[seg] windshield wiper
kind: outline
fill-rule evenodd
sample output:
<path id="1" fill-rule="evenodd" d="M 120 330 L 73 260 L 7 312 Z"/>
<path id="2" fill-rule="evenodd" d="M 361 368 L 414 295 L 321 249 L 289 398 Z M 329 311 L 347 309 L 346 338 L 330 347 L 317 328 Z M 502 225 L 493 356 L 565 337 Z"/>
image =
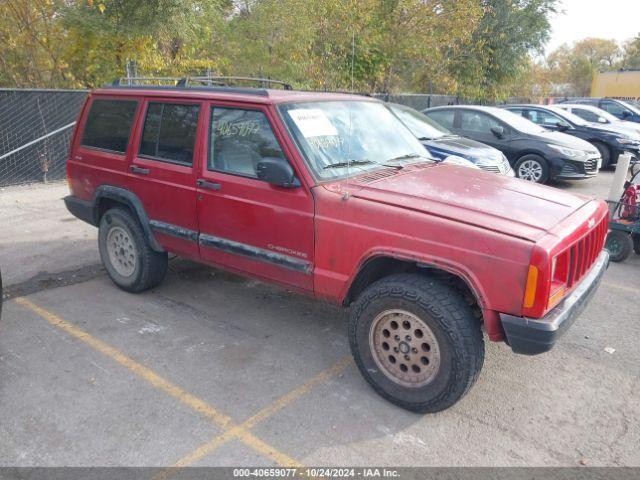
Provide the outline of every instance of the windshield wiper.
<path id="1" fill-rule="evenodd" d="M 355 166 L 371 164 L 377 163 L 370 160 L 364 159 L 362 160 L 352 160 L 348 161 L 329 164 L 323 167 L 323 171 L 324 170 L 335 168 L 344 168 L 350 166 Z"/>
<path id="2" fill-rule="evenodd" d="M 401 155 L 387 160 L 387 162 L 391 162 L 419 158 L 428 158 L 416 153 L 411 153 L 409 154 Z"/>

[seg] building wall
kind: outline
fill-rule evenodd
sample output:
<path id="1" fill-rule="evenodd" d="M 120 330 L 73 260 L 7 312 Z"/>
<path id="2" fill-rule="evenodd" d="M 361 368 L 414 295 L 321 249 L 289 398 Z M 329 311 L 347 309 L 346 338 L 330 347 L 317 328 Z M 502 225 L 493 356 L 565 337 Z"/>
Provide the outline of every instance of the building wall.
<path id="1" fill-rule="evenodd" d="M 634 99 L 640 98 L 640 71 L 627 71 L 623 72 L 608 72 L 595 74 L 592 85 L 591 97 L 610 97 Z"/>

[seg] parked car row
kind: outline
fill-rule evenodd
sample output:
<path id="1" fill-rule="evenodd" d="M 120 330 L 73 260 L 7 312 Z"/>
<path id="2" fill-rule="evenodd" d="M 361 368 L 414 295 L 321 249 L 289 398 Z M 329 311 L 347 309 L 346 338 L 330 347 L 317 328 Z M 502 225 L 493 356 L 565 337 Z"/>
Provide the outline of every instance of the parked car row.
<path id="1" fill-rule="evenodd" d="M 640 160 L 640 125 L 621 119 L 605 111 L 584 103 L 552 105 L 508 105 L 497 107 L 462 105 L 430 108 L 420 112 L 406 106 L 395 104 L 387 104 L 388 108 L 418 139 L 433 158 L 449 163 L 467 166 L 506 175 L 510 175 L 538 183 L 546 183 L 552 180 L 576 180 L 594 177 L 600 169 L 615 165 L 619 156 L 627 152 Z M 609 99 L 604 99 L 599 105 L 609 105 Z M 634 118 L 630 114 L 620 115 L 626 118 Z"/>

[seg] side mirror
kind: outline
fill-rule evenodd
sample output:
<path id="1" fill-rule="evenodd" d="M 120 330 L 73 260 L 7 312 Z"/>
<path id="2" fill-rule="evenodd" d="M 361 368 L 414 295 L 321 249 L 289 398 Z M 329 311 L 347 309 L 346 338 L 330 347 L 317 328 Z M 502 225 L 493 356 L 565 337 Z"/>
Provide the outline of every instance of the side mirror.
<path id="1" fill-rule="evenodd" d="M 491 131 L 494 135 L 495 136 L 500 139 L 503 139 L 505 134 L 505 130 L 504 127 L 500 126 L 496 126 L 491 128 Z"/>
<path id="2" fill-rule="evenodd" d="M 598 122 L 604 124 L 608 123 L 607 119 L 603 117 L 598 117 Z"/>
<path id="3" fill-rule="evenodd" d="M 258 162 L 257 167 L 257 176 L 259 179 L 271 184 L 285 188 L 295 188 L 300 186 L 299 180 L 295 177 L 295 173 L 289 163 L 285 159 L 277 157 L 265 157 Z"/>
<path id="4" fill-rule="evenodd" d="M 566 124 L 561 122 L 557 122 L 556 125 L 557 129 L 560 131 L 566 131 L 570 128 L 569 125 Z"/>
<path id="5" fill-rule="evenodd" d="M 632 115 L 631 114 L 629 111 L 626 110 L 622 112 L 622 116 L 623 118 L 627 118 Z"/>

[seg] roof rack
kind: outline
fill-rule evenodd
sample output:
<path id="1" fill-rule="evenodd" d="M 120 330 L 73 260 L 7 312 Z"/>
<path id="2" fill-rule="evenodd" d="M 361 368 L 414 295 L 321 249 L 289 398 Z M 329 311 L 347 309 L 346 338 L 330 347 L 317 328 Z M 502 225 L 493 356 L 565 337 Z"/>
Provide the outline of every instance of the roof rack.
<path id="1" fill-rule="evenodd" d="M 272 85 L 276 85 L 280 86 L 285 90 L 293 90 L 292 85 L 283 81 L 266 78 L 247 77 L 237 76 L 208 76 L 176 77 L 122 77 L 115 80 L 111 86 L 116 87 L 133 87 L 148 86 L 185 88 L 197 86 L 218 87 L 230 87 L 239 82 L 251 82 L 258 83 L 260 88 L 267 88 Z"/>

